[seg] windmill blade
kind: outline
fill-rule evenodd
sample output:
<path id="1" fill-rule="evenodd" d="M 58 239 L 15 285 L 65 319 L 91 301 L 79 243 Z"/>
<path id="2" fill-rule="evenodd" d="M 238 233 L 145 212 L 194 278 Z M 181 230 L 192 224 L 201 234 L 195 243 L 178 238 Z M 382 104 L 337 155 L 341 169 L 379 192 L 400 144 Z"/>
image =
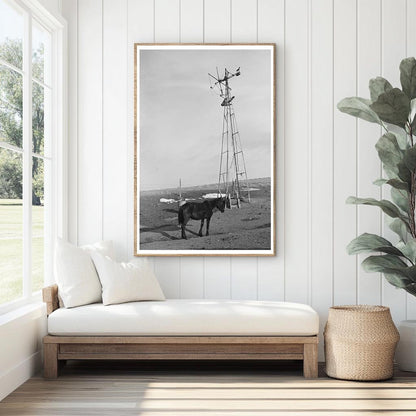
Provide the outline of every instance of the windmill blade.
<path id="1" fill-rule="evenodd" d="M 216 77 L 209 73 L 207 74 L 211 77 L 217 82 L 219 81 Z"/>

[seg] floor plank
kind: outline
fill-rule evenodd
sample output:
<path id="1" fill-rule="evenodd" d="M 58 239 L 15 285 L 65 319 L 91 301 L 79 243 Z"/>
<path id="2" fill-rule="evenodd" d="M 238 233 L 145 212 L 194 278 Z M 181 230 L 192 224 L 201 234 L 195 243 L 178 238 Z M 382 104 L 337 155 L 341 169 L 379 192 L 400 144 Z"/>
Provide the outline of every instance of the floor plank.
<path id="1" fill-rule="evenodd" d="M 416 374 L 396 371 L 393 379 L 381 382 L 359 382 L 335 380 L 325 376 L 324 369 L 320 366 L 319 379 L 307 380 L 302 377 L 301 363 L 225 363 L 221 362 L 207 363 L 202 362 L 188 363 L 103 362 L 92 362 L 70 362 L 57 380 L 44 380 L 40 375 L 30 379 L 0 403 L 0 415 L 15 416 L 49 416 L 80 416 L 107 415 L 128 416 L 134 415 L 149 416 L 216 415 L 220 416 L 277 415 L 303 416 L 326 415 L 348 416 L 393 415 L 416 415 Z"/>

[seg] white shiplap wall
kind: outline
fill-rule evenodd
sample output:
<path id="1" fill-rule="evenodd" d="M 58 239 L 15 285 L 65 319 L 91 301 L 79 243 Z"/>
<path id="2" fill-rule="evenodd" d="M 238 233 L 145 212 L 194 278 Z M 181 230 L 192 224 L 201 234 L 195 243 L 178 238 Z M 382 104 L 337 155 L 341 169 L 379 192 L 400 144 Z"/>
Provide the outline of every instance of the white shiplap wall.
<path id="1" fill-rule="evenodd" d="M 133 42 L 276 42 L 277 48 L 277 225 L 278 256 L 274 258 L 156 258 L 154 268 L 168 297 L 203 298 L 275 299 L 310 303 L 320 314 L 323 325 L 329 305 L 349 303 L 381 303 L 391 306 L 395 320 L 416 317 L 416 300 L 384 283 L 378 274 L 368 275 L 360 270 L 359 259 L 346 255 L 345 246 L 358 232 L 386 232 L 380 212 L 370 207 L 355 207 L 344 204 L 347 195 L 380 196 L 380 190 L 370 184 L 381 173 L 374 147 L 380 129 L 342 114 L 335 109 L 336 103 L 345 96 L 366 95 L 368 78 L 381 74 L 398 85 L 398 65 L 401 58 L 416 53 L 416 29 L 411 19 L 416 13 L 416 0 L 120 0 L 63 0 L 63 12 L 69 23 L 70 83 L 70 136 L 69 155 L 70 177 L 70 239 L 80 245 L 100 239 L 114 239 L 119 259 L 130 259 L 133 248 Z"/>

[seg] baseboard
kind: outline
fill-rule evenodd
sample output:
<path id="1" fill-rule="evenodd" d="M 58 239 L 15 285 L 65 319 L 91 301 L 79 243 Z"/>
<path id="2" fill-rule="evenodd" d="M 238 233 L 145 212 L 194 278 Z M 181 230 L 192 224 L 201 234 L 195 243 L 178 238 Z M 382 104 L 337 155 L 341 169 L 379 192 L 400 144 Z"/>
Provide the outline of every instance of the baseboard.
<path id="1" fill-rule="evenodd" d="M 0 401 L 2 400 L 15 390 L 18 387 L 30 378 L 38 371 L 40 370 L 42 361 L 42 355 L 40 350 L 30 356 L 26 359 L 15 366 L 11 369 L 4 372 L 0 375 Z"/>

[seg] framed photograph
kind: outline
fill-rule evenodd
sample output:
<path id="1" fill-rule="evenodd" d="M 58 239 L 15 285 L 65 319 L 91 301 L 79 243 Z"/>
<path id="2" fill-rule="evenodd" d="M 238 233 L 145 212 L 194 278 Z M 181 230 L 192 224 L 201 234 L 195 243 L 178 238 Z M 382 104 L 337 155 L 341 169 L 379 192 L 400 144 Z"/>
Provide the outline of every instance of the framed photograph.
<path id="1" fill-rule="evenodd" d="M 135 132 L 134 182 L 135 202 L 135 256 L 275 256 L 276 225 L 275 220 L 275 44 L 135 44 L 134 128 Z"/>

